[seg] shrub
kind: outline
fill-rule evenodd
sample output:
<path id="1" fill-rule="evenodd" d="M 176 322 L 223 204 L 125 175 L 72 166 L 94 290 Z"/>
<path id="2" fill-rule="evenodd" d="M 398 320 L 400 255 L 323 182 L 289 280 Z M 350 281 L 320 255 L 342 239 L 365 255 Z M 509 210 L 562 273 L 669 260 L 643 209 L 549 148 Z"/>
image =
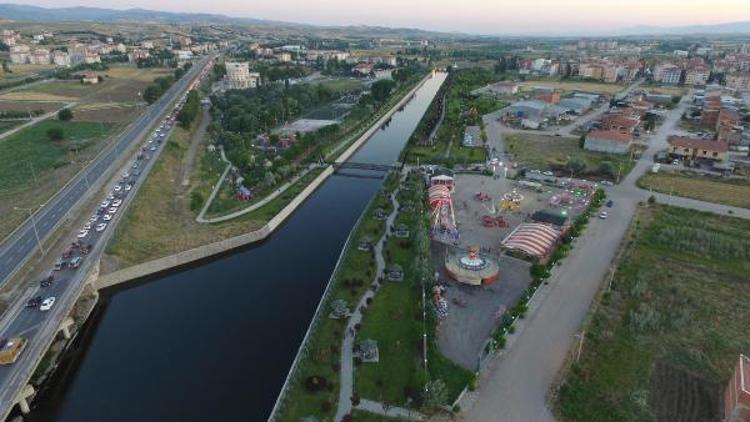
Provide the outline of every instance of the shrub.
<path id="1" fill-rule="evenodd" d="M 325 389 L 328 383 L 325 377 L 315 375 L 308 377 L 305 381 L 305 387 L 308 392 L 317 392 L 321 391 Z"/>
<path id="2" fill-rule="evenodd" d="M 64 132 L 62 128 L 58 127 L 50 127 L 46 132 L 46 133 L 48 137 L 51 141 L 60 141 L 64 139 Z"/>
<path id="3" fill-rule="evenodd" d="M 650 204 L 654 204 L 656 202 L 656 198 L 652 195 L 650 197 L 649 195 L 648 202 Z"/>
<path id="4" fill-rule="evenodd" d="M 69 121 L 73 119 L 73 112 L 68 108 L 62 108 L 58 113 L 58 119 L 62 121 Z"/>

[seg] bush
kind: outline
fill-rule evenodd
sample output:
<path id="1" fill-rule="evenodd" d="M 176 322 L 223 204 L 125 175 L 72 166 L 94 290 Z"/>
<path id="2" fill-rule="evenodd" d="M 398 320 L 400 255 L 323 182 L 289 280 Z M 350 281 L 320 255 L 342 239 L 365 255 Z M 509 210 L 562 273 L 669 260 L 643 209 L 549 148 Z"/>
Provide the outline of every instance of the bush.
<path id="1" fill-rule="evenodd" d="M 652 195 L 650 196 L 649 197 L 647 202 L 650 204 L 654 204 L 656 202 L 656 198 Z"/>
<path id="2" fill-rule="evenodd" d="M 191 192 L 190 207 L 191 211 L 195 211 L 199 209 L 203 205 L 204 201 L 204 200 L 202 196 L 199 192 L 195 191 Z"/>
<path id="3" fill-rule="evenodd" d="M 62 121 L 69 121 L 73 119 L 73 111 L 68 108 L 62 108 L 58 113 L 58 119 Z"/>
<path id="4" fill-rule="evenodd" d="M 328 382 L 326 378 L 321 376 L 314 375 L 309 377 L 305 381 L 305 387 L 308 392 L 318 392 L 326 389 Z"/>
<path id="5" fill-rule="evenodd" d="M 64 132 L 62 128 L 58 127 L 52 127 L 47 130 L 46 133 L 48 137 L 51 141 L 60 141 L 64 139 Z"/>

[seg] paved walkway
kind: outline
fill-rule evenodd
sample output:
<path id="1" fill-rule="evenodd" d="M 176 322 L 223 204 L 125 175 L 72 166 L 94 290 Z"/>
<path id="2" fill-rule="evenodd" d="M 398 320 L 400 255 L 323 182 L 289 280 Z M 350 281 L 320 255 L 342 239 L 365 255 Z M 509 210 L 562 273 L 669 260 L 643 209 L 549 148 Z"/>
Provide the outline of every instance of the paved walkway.
<path id="1" fill-rule="evenodd" d="M 395 417 L 408 420 L 421 421 L 426 419 L 426 416 L 414 410 L 391 406 L 378 402 L 365 399 L 361 399 L 359 404 L 354 407 L 358 410 L 366 411 L 370 413 L 391 417 Z"/>
<path id="2" fill-rule="evenodd" d="M 602 282 L 608 275 L 621 242 L 637 209 L 639 201 L 646 201 L 650 193 L 637 187 L 636 180 L 651 167 L 653 154 L 666 147 L 668 137 L 687 105 L 687 94 L 680 106 L 669 112 L 663 123 L 651 138 L 648 148 L 631 173 L 619 185 L 609 189 L 608 196 L 614 203 L 614 207 L 608 210 L 609 217 L 605 220 L 592 219 L 589 226 L 575 243 L 575 250 L 553 272 L 549 285 L 543 285 L 530 304 L 527 318 L 518 322 L 515 335 L 509 335 L 507 347 L 490 362 L 480 376 L 480 389 L 465 395 L 460 404 L 466 421 L 502 421 L 506 422 L 553 421 L 554 417 L 546 400 L 549 389 L 555 382 L 572 346 L 580 341 L 580 329 L 590 309 L 591 304 Z M 750 210 L 661 194 L 654 194 L 657 202 L 727 215 L 730 209 L 734 216 L 750 219 Z"/>
<path id="3" fill-rule="evenodd" d="M 384 278 L 385 260 L 383 256 L 383 250 L 386 238 L 391 232 L 396 217 L 398 213 L 399 205 L 397 198 L 401 183 L 407 175 L 407 171 L 402 171 L 399 186 L 391 195 L 393 209 L 385 221 L 385 227 L 384 234 L 373 247 L 373 251 L 376 262 L 376 270 L 372 283 L 378 283 L 378 290 L 368 289 L 359 300 L 347 323 L 341 350 L 340 387 L 338 406 L 335 421 L 341 421 L 343 417 L 351 412 L 352 408 L 353 382 L 354 374 L 353 351 L 356 333 L 355 326 L 361 322 L 362 316 L 361 308 L 367 306 L 367 299 L 374 297 L 380 287 L 379 279 Z"/>

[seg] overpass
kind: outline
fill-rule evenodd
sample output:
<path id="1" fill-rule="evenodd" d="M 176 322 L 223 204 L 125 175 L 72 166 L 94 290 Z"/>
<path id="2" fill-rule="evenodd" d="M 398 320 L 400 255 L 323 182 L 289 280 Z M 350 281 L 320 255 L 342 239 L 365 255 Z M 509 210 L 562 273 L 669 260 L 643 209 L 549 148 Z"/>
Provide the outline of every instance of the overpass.
<path id="1" fill-rule="evenodd" d="M 169 94 L 149 109 L 150 119 L 140 121 L 139 125 L 128 129 L 129 133 L 122 136 L 111 150 L 103 155 L 108 157 L 110 153 L 117 153 L 122 157 L 114 157 L 109 161 L 101 161 L 97 164 L 107 167 L 98 176 L 100 184 L 121 181 L 119 173 L 130 168 L 132 163 L 136 163 L 141 170 L 141 175 L 128 175 L 127 182 L 133 186 L 129 193 L 122 189 L 116 196 L 123 202 L 103 232 L 90 231 L 84 241 L 92 246 L 87 255 L 78 249 L 74 252 L 83 258 L 80 267 L 63 269 L 55 272 L 55 279 L 52 285 L 43 288 L 36 284 L 22 290 L 0 319 L 0 338 L 23 337 L 29 342 L 14 364 L 0 367 L 0 420 L 5 420 L 17 403 L 23 413 L 29 411 L 29 397 L 36 393 L 31 383 L 34 373 L 59 334 L 66 339 L 71 338 L 71 328 L 80 322 L 75 320 L 76 305 L 82 297 L 92 301 L 89 311 L 98 300 L 98 292 L 94 283 L 99 273 L 99 261 L 106 245 L 131 202 L 157 160 L 164 146 L 156 142 L 152 143 L 156 148 L 151 157 L 137 155 L 139 149 L 135 148 L 156 122 L 171 111 L 174 103 L 181 107 L 185 92 L 194 86 L 194 82 L 204 78 L 210 71 L 214 58 L 202 60 L 185 75 Z M 54 305 L 47 313 L 24 307 L 27 299 L 39 295 L 57 297 Z M 92 185 L 71 202 L 63 201 L 58 206 L 85 204 L 84 197 L 97 193 L 97 188 Z M 57 197 L 68 198 L 69 192 L 79 192 L 69 185 Z M 172 126 L 162 122 L 161 127 L 169 136 Z M 54 232 L 57 222 L 45 227 Z M 98 203 L 92 206 L 92 214 L 100 207 Z M 126 155 L 127 150 L 134 151 L 130 156 Z M 86 318 L 86 312 L 80 323 Z"/>
<path id="2" fill-rule="evenodd" d="M 101 187 L 102 183 L 114 174 L 113 172 L 122 157 L 134 148 L 137 143 L 158 119 L 166 112 L 179 96 L 184 93 L 209 60 L 205 57 L 193 67 L 153 104 L 149 107 L 112 142 L 50 199 L 0 243 L 0 288 L 4 286 L 11 278 L 37 251 L 39 244 L 43 244 L 62 223 L 69 219 L 76 209 Z"/>

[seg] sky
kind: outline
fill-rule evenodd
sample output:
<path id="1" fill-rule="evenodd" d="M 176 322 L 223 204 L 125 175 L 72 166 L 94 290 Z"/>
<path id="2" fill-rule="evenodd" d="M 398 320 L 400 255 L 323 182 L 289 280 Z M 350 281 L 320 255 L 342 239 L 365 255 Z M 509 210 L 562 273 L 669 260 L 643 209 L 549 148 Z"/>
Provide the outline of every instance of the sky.
<path id="1" fill-rule="evenodd" d="M 235 17 L 247 17 L 321 25 L 375 25 L 393 27 L 405 27 L 478 34 L 524 35 L 529 34 L 560 35 L 568 34 L 599 33 L 640 25 L 659 26 L 676 26 L 744 21 L 750 21 L 750 0 L 487 0 L 208 0 L 25 0 L 19 3 L 47 7 L 86 6 L 121 9 L 136 7 L 169 11 L 217 13 Z"/>

